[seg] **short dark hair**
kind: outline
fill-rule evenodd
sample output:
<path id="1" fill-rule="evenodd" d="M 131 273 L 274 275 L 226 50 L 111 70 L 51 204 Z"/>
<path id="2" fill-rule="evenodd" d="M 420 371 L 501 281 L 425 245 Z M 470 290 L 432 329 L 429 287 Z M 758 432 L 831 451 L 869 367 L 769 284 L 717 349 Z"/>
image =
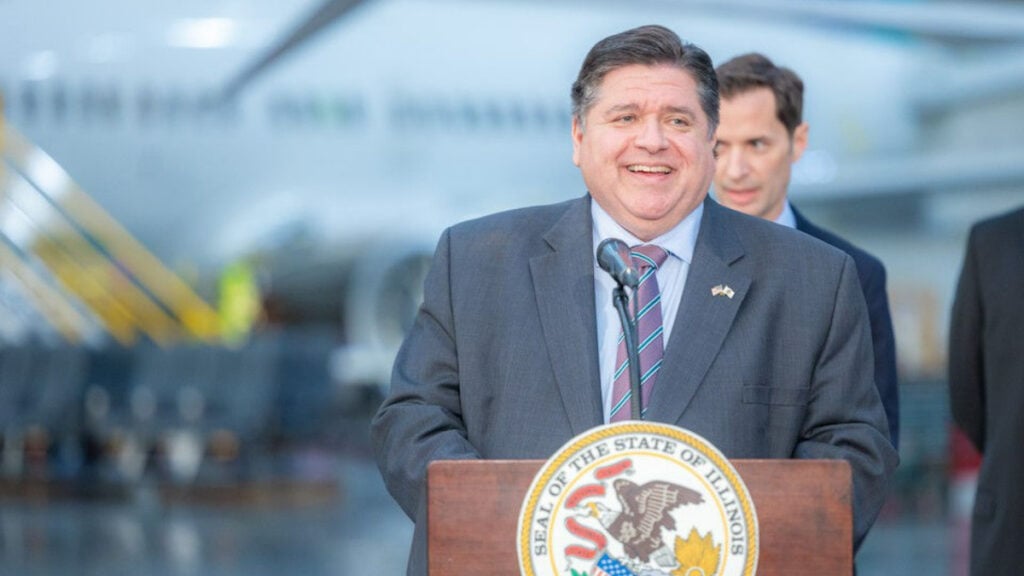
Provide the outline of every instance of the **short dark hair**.
<path id="1" fill-rule="evenodd" d="M 804 85 L 802 80 L 792 69 L 777 66 L 765 55 L 754 52 L 738 56 L 720 65 L 716 70 L 722 98 L 730 98 L 757 88 L 765 87 L 770 89 L 775 97 L 777 117 L 791 135 L 802 122 L 802 116 Z"/>
<path id="2" fill-rule="evenodd" d="M 719 118 L 719 106 L 718 83 L 711 58 L 703 49 L 691 43 L 681 41 L 678 35 L 667 28 L 657 25 L 646 25 L 607 37 L 595 44 L 586 56 L 571 91 L 573 116 L 582 124 L 585 115 L 596 100 L 599 87 L 605 76 L 616 69 L 635 64 L 651 66 L 666 64 L 674 66 L 690 74 L 696 83 L 699 100 L 709 123 L 709 137 L 715 132 Z"/>

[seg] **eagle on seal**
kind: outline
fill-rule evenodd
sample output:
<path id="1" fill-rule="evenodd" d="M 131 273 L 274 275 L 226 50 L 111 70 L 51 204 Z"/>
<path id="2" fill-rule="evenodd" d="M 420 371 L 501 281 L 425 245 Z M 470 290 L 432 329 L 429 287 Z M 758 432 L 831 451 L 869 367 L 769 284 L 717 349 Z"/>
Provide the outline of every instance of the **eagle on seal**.
<path id="1" fill-rule="evenodd" d="M 673 483 L 657 480 L 640 485 L 625 479 L 617 479 L 612 483 L 622 510 L 611 510 L 598 503 L 590 503 L 591 515 L 596 517 L 610 535 L 622 544 L 627 557 L 646 563 L 654 556 L 657 563 L 666 566 L 675 564 L 674 556 L 662 540 L 662 529 L 675 530 L 675 522 L 670 513 L 678 506 L 703 503 L 704 499 L 699 492 Z"/>

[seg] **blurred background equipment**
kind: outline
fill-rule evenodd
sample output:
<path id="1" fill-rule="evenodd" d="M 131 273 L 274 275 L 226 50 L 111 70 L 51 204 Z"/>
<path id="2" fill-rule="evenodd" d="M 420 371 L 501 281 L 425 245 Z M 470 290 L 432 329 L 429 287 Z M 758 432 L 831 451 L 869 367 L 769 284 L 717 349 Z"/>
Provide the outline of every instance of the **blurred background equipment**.
<path id="1" fill-rule="evenodd" d="M 0 156 L 0 564 L 11 573 L 111 573 L 132 562 L 154 573 L 347 573 L 373 565 L 375 574 L 401 574 L 411 526 L 384 492 L 369 455 L 366 425 L 388 383 L 392 358 L 415 313 L 436 240 L 444 226 L 487 212 L 579 196 L 584 188 L 571 159 L 568 89 L 583 56 L 594 40 L 635 25 L 661 22 L 709 51 L 716 62 L 754 49 L 798 70 L 806 82 L 810 145 L 795 171 L 790 196 L 810 217 L 881 257 L 888 270 L 904 411 L 901 464 L 888 506 L 858 558 L 861 572 L 876 574 L 963 574 L 968 503 L 977 462 L 958 447 L 945 396 L 946 330 L 956 273 L 970 222 L 1024 203 L 1024 7 L 1014 2 L 715 0 L 604 2 L 505 0 L 303 0 L 298 2 L 191 0 L 169 3 L 4 0 L 0 7 Z"/>

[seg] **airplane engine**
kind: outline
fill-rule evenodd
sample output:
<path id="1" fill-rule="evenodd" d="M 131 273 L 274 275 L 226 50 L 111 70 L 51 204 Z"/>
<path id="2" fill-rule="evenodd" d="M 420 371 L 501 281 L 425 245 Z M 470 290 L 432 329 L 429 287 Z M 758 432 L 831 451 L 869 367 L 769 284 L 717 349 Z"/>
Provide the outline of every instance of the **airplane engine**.
<path id="1" fill-rule="evenodd" d="M 342 319 L 346 343 L 339 348 L 332 362 L 332 371 L 337 382 L 347 385 L 375 385 L 384 389 L 388 386 L 393 359 L 406 333 L 412 325 L 423 296 L 423 282 L 432 260 L 433 245 L 424 242 L 410 240 L 377 245 L 359 254 L 349 272 L 342 304 Z"/>
<path id="2" fill-rule="evenodd" d="M 261 332 L 274 335 L 282 349 L 283 392 L 295 406 L 318 413 L 324 410 L 343 416 L 372 414 L 388 389 L 393 361 L 406 332 L 412 325 L 423 295 L 423 282 L 433 256 L 433 238 L 429 240 L 403 237 L 331 243 L 322 240 L 306 243 L 295 243 L 262 253 L 255 266 L 260 286 L 261 320 L 254 328 L 254 336 Z M 297 422 L 315 422 L 320 418 L 307 415 L 291 419 Z"/>

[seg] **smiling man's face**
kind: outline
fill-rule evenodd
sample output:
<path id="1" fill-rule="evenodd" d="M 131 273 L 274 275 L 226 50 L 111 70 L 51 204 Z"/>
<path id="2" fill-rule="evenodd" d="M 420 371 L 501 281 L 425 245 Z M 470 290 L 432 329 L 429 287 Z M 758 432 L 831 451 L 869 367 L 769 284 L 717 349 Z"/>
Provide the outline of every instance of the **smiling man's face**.
<path id="1" fill-rule="evenodd" d="M 574 118 L 572 130 L 574 152 L 573 157 L 594 200 L 617 222 L 641 240 L 648 241 L 670 230 L 698 206 L 706 196 L 714 171 L 713 139 L 709 133 L 708 120 L 700 104 L 696 83 L 688 72 L 670 65 L 630 65 L 610 71 L 601 82 L 594 104 L 585 113 L 583 124 Z"/>

